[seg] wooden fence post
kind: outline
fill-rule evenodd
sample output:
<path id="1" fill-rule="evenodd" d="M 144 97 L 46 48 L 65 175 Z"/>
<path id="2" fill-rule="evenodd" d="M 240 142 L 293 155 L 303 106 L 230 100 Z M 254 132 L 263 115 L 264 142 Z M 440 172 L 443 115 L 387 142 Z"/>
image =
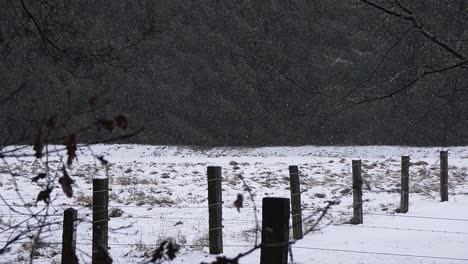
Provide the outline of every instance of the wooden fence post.
<path id="1" fill-rule="evenodd" d="M 400 213 L 407 213 L 409 209 L 409 177 L 410 157 L 408 156 L 402 156 L 401 159 L 401 187 L 400 192 L 401 196 L 400 207 Z"/>
<path id="2" fill-rule="evenodd" d="M 352 160 L 352 170 L 353 192 L 353 215 L 352 224 L 362 224 L 363 222 L 362 198 L 362 190 L 361 167 L 361 160 Z"/>
<path id="3" fill-rule="evenodd" d="M 209 220 L 209 248 L 210 254 L 218 254 L 223 253 L 222 213 L 222 182 L 221 167 L 217 166 L 210 166 L 207 168 L 208 182 L 208 198 Z"/>
<path id="4" fill-rule="evenodd" d="M 448 201 L 448 151 L 440 151 L 440 190 L 441 202 Z"/>
<path id="5" fill-rule="evenodd" d="M 108 193 L 109 189 L 108 178 L 94 178 L 93 181 L 93 222 L 92 229 L 93 233 L 92 238 L 92 264 L 98 264 L 101 259 L 104 252 L 101 251 L 105 250 L 107 253 L 108 247 L 108 200 L 109 196 Z"/>
<path id="6" fill-rule="evenodd" d="M 76 254 L 76 231 L 77 209 L 69 208 L 64 211 L 63 229 L 62 240 L 62 253 L 61 264 L 78 264 L 78 260 Z"/>
<path id="7" fill-rule="evenodd" d="M 285 198 L 263 198 L 262 211 L 262 231 L 261 254 L 260 264 L 287 264 L 288 257 L 289 227 L 290 205 L 289 199 Z"/>
<path id="8" fill-rule="evenodd" d="M 298 166 L 289 166 L 290 180 L 291 203 L 292 213 L 291 211 L 292 217 L 293 238 L 296 240 L 303 239 L 302 221 L 301 198 L 300 186 Z"/>

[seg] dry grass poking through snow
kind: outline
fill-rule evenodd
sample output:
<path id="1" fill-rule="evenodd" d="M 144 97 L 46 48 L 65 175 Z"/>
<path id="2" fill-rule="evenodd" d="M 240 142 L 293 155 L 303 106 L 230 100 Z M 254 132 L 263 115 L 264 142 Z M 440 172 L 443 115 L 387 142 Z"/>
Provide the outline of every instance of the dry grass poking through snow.
<path id="1" fill-rule="evenodd" d="M 135 243 L 132 249 L 111 245 L 111 253 L 116 259 L 137 258 L 143 256 L 162 239 L 170 238 L 180 244 L 190 245 L 189 250 L 207 251 L 207 191 L 206 166 L 215 165 L 223 167 L 223 222 L 227 243 L 253 243 L 255 236 L 254 214 L 261 216 L 260 208 L 254 213 L 251 199 L 246 199 L 240 214 L 232 205 L 239 192 L 248 197 L 238 176 L 243 177 L 253 192 L 255 204 L 260 207 L 262 197 L 290 197 L 288 165 L 298 165 L 301 173 L 300 180 L 305 217 L 312 211 L 325 205 L 327 200 L 340 199 L 341 203 L 337 206 L 331 220 L 337 223 L 347 222 L 352 209 L 351 178 L 351 159 L 362 159 L 363 169 L 365 212 L 394 213 L 399 204 L 400 176 L 400 155 L 411 155 L 410 179 L 411 201 L 438 198 L 439 184 L 438 150 L 434 148 L 378 147 L 329 147 L 237 148 L 199 149 L 153 146 L 95 146 L 95 154 L 110 153 L 107 158 L 111 164 L 107 171 L 103 168 L 96 170 L 94 162 L 82 157 L 68 172 L 76 181 L 74 198 L 68 199 L 59 194 L 56 201 L 58 214 L 67 206 L 87 207 L 79 213 L 90 213 L 92 202 L 92 176 L 110 176 L 110 208 L 115 207 L 110 224 L 111 228 L 126 226 L 125 232 L 110 234 L 110 243 Z M 29 185 L 30 179 L 43 168 L 32 160 L 21 160 L 10 166 L 0 165 L 0 187 L 6 197 L 17 197 L 14 185 L 4 174 L 12 171 L 18 175 L 17 182 L 25 186 Z M 450 195 L 459 194 L 468 195 L 467 169 L 462 157 L 468 155 L 468 150 L 455 147 L 449 159 Z M 81 241 L 90 241 L 89 225 L 82 224 L 79 235 Z M 32 187 L 23 194 L 27 202 L 34 202 L 38 188 Z M 7 213 L 3 207 L 2 212 Z"/>

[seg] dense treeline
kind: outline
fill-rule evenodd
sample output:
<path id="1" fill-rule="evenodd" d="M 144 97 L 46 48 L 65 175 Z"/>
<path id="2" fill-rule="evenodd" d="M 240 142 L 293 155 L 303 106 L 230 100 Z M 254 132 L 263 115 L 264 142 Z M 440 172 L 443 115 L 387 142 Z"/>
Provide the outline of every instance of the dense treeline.
<path id="1" fill-rule="evenodd" d="M 431 76 L 392 96 L 363 103 L 366 99 L 387 95 L 403 87 L 423 70 L 444 68 L 457 61 L 408 22 L 399 20 L 359 1 L 284 1 L 184 1 L 180 0 L 148 1 L 103 0 L 99 1 L 63 1 L 1 0 L 0 5 L 0 87 L 2 95 L 14 98 L 1 104 L 2 132 L 6 136 L 13 132 L 29 135 L 37 124 L 53 115 L 59 118 L 69 118 L 66 114 L 96 100 L 105 105 L 73 117 L 71 121 L 78 126 L 87 118 L 118 112 L 126 115 L 132 127 L 145 127 L 144 131 L 128 141 L 137 143 L 158 144 L 234 145 L 343 144 L 372 144 L 451 145 L 468 144 L 468 69 L 464 67 Z M 461 53 L 468 54 L 468 0 L 447 1 L 431 0 L 427 1 L 403 1 L 434 35 Z M 92 140 L 107 131 L 91 127 L 78 137 L 82 140 Z"/>

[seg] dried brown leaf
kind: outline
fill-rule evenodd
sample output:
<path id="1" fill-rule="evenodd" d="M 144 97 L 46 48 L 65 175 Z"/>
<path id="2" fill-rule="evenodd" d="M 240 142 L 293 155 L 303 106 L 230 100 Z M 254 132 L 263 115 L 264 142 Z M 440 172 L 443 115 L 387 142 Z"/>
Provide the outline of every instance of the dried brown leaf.
<path id="1" fill-rule="evenodd" d="M 170 261 L 176 258 L 176 253 L 179 251 L 180 247 L 180 246 L 173 242 L 169 242 L 169 244 L 167 246 L 167 250 L 166 254 Z"/>
<path id="2" fill-rule="evenodd" d="M 63 191 L 66 195 L 67 197 L 71 198 L 73 195 L 73 189 L 71 185 L 74 183 L 74 179 L 73 181 L 69 176 L 68 173 L 64 167 L 63 169 L 63 177 L 61 177 L 58 181 L 61 186 Z"/>
<path id="3" fill-rule="evenodd" d="M 99 125 L 100 125 L 109 132 L 113 132 L 114 128 L 114 121 L 112 120 L 104 119 L 100 119 L 97 121 Z"/>
<path id="4" fill-rule="evenodd" d="M 122 129 L 126 129 L 128 126 L 128 122 L 127 118 L 123 115 L 119 115 L 115 117 L 115 123 L 118 128 Z"/>
<path id="5" fill-rule="evenodd" d="M 42 137 L 43 133 L 42 128 L 38 128 L 37 132 L 36 133 L 34 142 L 33 149 L 35 153 L 35 157 L 39 159 L 43 157 L 43 151 L 44 145 L 42 139 Z"/>
<path id="6" fill-rule="evenodd" d="M 52 188 L 47 187 L 45 190 L 40 191 L 38 195 L 36 200 L 36 204 L 40 201 L 44 201 L 44 203 L 49 204 L 50 202 L 50 195 L 52 191 Z"/>
<path id="7" fill-rule="evenodd" d="M 67 152 L 67 165 L 72 165 L 73 160 L 77 157 L 76 153 L 77 149 L 77 145 L 76 136 L 75 134 L 70 134 L 66 137 L 65 144 Z"/>
<path id="8" fill-rule="evenodd" d="M 101 163 L 103 166 L 107 166 L 109 163 L 104 157 L 105 156 L 98 156 L 97 158 Z"/>
<path id="9" fill-rule="evenodd" d="M 40 179 L 44 179 L 47 175 L 46 173 L 39 173 L 38 175 L 32 178 L 32 182 L 36 182 Z"/>
<path id="10" fill-rule="evenodd" d="M 154 263 L 155 262 L 162 259 L 164 255 L 164 246 L 169 242 L 167 241 L 163 241 L 159 246 L 154 252 L 150 261 Z"/>
<path id="11" fill-rule="evenodd" d="M 244 199 L 242 194 L 238 194 L 237 197 L 238 198 L 234 201 L 234 205 L 237 209 L 239 213 L 240 212 L 240 208 L 244 207 L 243 206 L 243 199 Z"/>
<path id="12" fill-rule="evenodd" d="M 151 262 L 155 263 L 160 260 L 166 259 L 172 260 L 176 258 L 176 253 L 180 250 L 180 246 L 173 242 L 165 241 L 164 240 L 154 252 L 150 261 Z"/>

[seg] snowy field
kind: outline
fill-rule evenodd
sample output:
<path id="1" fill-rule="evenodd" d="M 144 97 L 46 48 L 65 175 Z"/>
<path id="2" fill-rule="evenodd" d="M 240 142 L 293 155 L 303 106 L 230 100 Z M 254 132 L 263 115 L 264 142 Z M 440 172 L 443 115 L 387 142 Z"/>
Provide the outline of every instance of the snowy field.
<path id="1" fill-rule="evenodd" d="M 57 223 L 45 229 L 42 235 L 40 247 L 34 253 L 35 263 L 61 263 L 61 225 L 63 210 L 69 207 L 77 209 L 81 220 L 78 226 L 77 246 L 80 263 L 91 263 L 92 178 L 108 176 L 110 181 L 110 196 L 109 247 L 114 263 L 143 263 L 161 241 L 171 239 L 183 247 L 173 263 L 197 263 L 214 261 L 215 257 L 208 254 L 208 222 L 206 166 L 222 166 L 224 251 L 227 256 L 234 256 L 251 248 L 256 238 L 256 215 L 261 226 L 261 201 L 263 197 L 290 197 L 288 165 L 300 166 L 303 216 L 315 220 L 317 215 L 309 217 L 312 213 L 325 206 L 329 200 L 340 200 L 339 204 L 333 207 L 321 224 L 320 230 L 312 232 L 292 246 L 294 263 L 344 263 L 348 264 L 369 263 L 415 263 L 419 264 L 450 263 L 468 263 L 468 147 L 449 147 L 449 202 L 439 203 L 439 148 L 425 148 L 376 146 L 358 147 L 317 147 L 313 146 L 289 147 L 197 149 L 181 147 L 130 145 L 98 145 L 81 151 L 76 162 L 67 170 L 74 181 L 74 198 L 66 198 L 58 184 L 52 194 L 53 200 L 48 221 Z M 34 206 L 39 191 L 46 183 L 30 184 L 33 177 L 46 170 L 45 161 L 32 158 L 10 158 L 0 165 L 0 247 L 22 230 L 7 228 L 12 226 L 25 227 L 43 220 L 40 216 L 26 221 L 29 212 L 37 212 L 45 207 L 42 201 Z M 352 212 L 351 163 L 352 159 L 362 159 L 363 175 L 364 225 L 348 225 Z M 400 202 L 400 159 L 402 155 L 411 155 L 410 180 L 410 202 L 408 214 L 395 214 Z M 23 263 L 29 260 L 29 240 L 25 238 L 12 245 L 10 251 L 0 256 L 0 263 Z M 53 173 L 61 166 L 61 154 L 56 154 L 48 161 Z M 240 263 L 259 263 L 260 251 L 241 259 Z M 238 212 L 233 203 L 240 192 L 244 195 L 244 207 Z M 240 174 L 252 190 L 257 212 L 239 176 Z M 107 169 L 91 156 L 103 155 L 110 165 Z M 311 221 L 304 221 L 305 230 L 311 225 Z M 30 149 L 23 149 L 23 153 L 32 153 Z"/>

